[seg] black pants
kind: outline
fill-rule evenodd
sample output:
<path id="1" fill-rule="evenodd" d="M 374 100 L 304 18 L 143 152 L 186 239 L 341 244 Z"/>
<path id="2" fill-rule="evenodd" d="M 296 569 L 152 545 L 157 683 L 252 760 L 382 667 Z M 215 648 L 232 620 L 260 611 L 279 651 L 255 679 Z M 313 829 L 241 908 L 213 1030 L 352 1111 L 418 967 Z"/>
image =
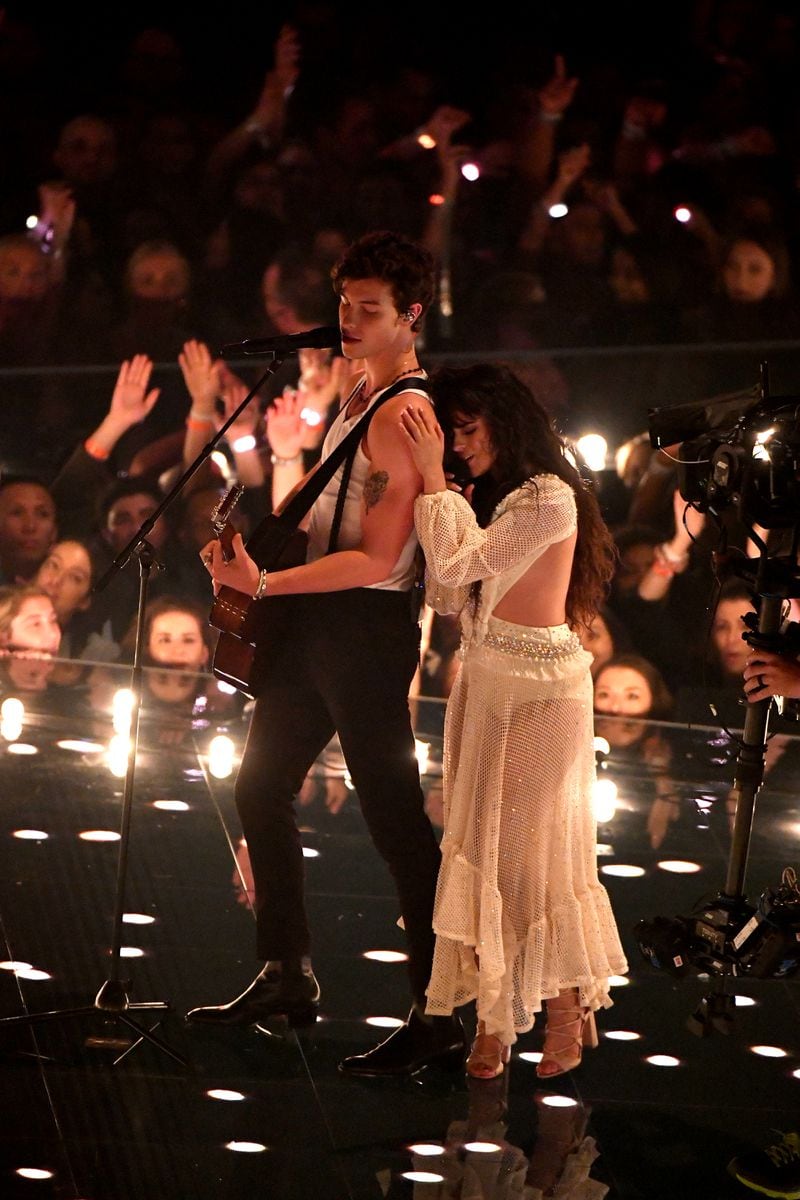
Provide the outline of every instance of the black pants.
<path id="1" fill-rule="evenodd" d="M 374 844 L 386 862 L 395 881 L 408 942 L 409 972 L 414 998 L 421 1003 L 430 977 L 433 949 L 432 913 L 440 855 L 436 838 L 424 810 L 408 702 L 408 690 L 419 660 L 419 628 L 411 614 L 408 594 L 368 589 L 292 598 L 281 643 L 273 655 L 255 707 L 235 794 L 255 882 L 258 956 L 263 959 L 282 959 L 309 954 L 311 947 L 304 898 L 304 859 L 292 802 L 310 767 L 336 731 Z"/>

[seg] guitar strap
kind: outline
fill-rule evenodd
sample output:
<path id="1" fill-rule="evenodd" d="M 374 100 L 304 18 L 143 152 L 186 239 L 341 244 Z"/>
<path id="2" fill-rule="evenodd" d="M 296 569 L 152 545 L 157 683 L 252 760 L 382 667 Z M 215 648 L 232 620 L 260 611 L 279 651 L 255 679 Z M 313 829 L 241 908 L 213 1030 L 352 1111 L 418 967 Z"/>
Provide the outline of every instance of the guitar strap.
<path id="1" fill-rule="evenodd" d="M 288 536 L 294 531 L 343 461 L 350 458 L 350 468 L 358 447 L 366 433 L 373 416 L 379 407 L 394 396 L 410 388 L 429 391 L 428 380 L 422 377 L 409 377 L 392 384 L 363 415 L 360 420 L 335 448 L 328 457 L 321 462 L 305 484 L 277 517 L 270 514 L 256 527 L 247 542 L 248 551 L 258 561 L 257 550 L 260 539 L 259 535 L 278 522 Z M 349 471 L 345 470 L 343 484 L 346 493 Z M 344 502 L 340 488 L 342 507 Z M 339 509 L 339 499 L 337 499 L 337 513 Z"/>

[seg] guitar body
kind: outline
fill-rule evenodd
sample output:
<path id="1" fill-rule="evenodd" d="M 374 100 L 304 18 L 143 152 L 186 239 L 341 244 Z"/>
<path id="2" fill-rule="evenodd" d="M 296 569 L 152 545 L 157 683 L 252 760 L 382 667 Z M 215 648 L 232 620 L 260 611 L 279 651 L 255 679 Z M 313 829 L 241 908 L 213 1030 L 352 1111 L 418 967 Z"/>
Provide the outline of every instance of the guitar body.
<path id="1" fill-rule="evenodd" d="M 281 640 L 282 617 L 286 610 L 285 604 L 291 597 L 267 597 L 258 601 L 235 589 L 223 585 L 215 597 L 208 622 L 220 632 L 212 664 L 212 672 L 216 677 L 241 691 L 250 698 L 255 697 L 263 680 L 258 669 L 258 662 L 270 646 Z M 303 531 L 288 529 L 272 514 L 256 528 L 247 545 L 248 551 L 261 568 L 272 571 L 303 564 L 306 560 L 307 537 Z"/>

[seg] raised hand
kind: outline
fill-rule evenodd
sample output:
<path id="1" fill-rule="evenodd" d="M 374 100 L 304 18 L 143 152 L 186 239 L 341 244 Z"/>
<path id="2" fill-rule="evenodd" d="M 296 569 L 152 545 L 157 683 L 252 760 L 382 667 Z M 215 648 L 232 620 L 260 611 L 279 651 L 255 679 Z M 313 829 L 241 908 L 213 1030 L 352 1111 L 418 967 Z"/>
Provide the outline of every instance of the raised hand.
<path id="1" fill-rule="evenodd" d="M 223 403 L 222 421 L 226 421 L 242 403 L 250 388 L 223 363 L 219 372 L 219 395 Z M 225 435 L 228 442 L 232 443 L 238 439 L 247 436 L 255 436 L 262 419 L 257 400 L 253 398 L 234 423 L 230 426 Z"/>
<path id="2" fill-rule="evenodd" d="M 303 401 L 298 390 L 286 386 L 281 396 L 277 396 L 266 412 L 266 435 L 273 454 L 281 458 L 290 459 L 297 457 L 301 452 L 307 427 L 301 416 Z"/>
<path id="3" fill-rule="evenodd" d="M 561 116 L 572 101 L 579 82 L 578 77 L 567 77 L 564 55 L 556 54 L 555 59 L 555 64 L 553 76 L 537 93 L 541 112 L 554 116 Z"/>
<path id="4" fill-rule="evenodd" d="M 139 354 L 121 364 L 109 409 L 108 417 L 112 419 L 122 432 L 143 421 L 155 404 L 160 393 L 159 387 L 148 391 L 148 386 L 153 366 L 152 360 L 146 354 Z"/>
<path id="5" fill-rule="evenodd" d="M 588 143 L 582 143 L 579 145 L 570 147 L 561 153 L 558 160 L 558 182 L 564 190 L 575 184 L 587 168 L 591 159 L 591 149 Z"/>
<path id="6" fill-rule="evenodd" d="M 198 418 L 205 417 L 217 423 L 215 401 L 221 390 L 220 373 L 222 363 L 214 360 L 207 345 L 194 339 L 189 339 L 184 345 L 178 356 L 178 362 L 188 391 L 192 400 L 193 415 Z"/>

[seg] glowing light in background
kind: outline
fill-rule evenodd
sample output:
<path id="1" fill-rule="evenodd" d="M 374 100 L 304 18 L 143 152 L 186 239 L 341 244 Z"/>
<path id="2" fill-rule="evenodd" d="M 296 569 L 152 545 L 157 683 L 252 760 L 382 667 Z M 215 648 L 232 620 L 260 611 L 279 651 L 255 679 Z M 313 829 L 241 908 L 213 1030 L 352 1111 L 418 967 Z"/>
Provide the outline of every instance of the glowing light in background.
<path id="1" fill-rule="evenodd" d="M 17 1169 L 15 1173 L 22 1178 L 32 1180 L 44 1180 L 54 1178 L 54 1172 L 46 1169 L 22 1167 Z"/>
<path id="2" fill-rule="evenodd" d="M 256 446 L 256 438 L 251 434 L 247 434 L 235 439 L 230 446 L 234 453 L 245 453 L 253 450 Z"/>
<path id="3" fill-rule="evenodd" d="M 689 222 L 692 217 L 692 212 L 687 206 L 679 206 L 674 209 L 674 218 L 679 222 L 684 224 Z"/>
<path id="4" fill-rule="evenodd" d="M 423 1157 L 429 1157 L 440 1156 L 445 1153 L 444 1147 L 433 1143 L 417 1143 L 408 1146 L 408 1150 L 413 1153 Z"/>
<path id="5" fill-rule="evenodd" d="M 0 706 L 0 734 L 6 741 L 14 742 L 20 735 L 24 725 L 25 707 L 22 701 L 14 697 L 7 697 Z"/>
<path id="6" fill-rule="evenodd" d="M 216 778 L 227 778 L 232 774 L 234 766 L 235 748 L 233 740 L 226 735 L 217 735 L 211 741 L 208 752 L 209 771 Z"/>
<path id="7" fill-rule="evenodd" d="M 605 469 L 608 449 L 607 441 L 601 434 L 586 434 L 577 439 L 576 446 L 590 470 L 599 471 Z"/>
<path id="8" fill-rule="evenodd" d="M 604 1032 L 603 1036 L 608 1039 L 614 1041 L 630 1041 L 639 1040 L 642 1035 L 634 1031 L 628 1030 L 610 1030 Z"/>
<path id="9" fill-rule="evenodd" d="M 464 1149 L 470 1152 L 477 1153 L 491 1153 L 500 1151 L 501 1147 L 497 1143 L 488 1141 L 472 1141 L 464 1144 Z"/>
<path id="10" fill-rule="evenodd" d="M 106 755 L 106 764 L 112 775 L 118 778 L 124 777 L 127 772 L 131 740 L 126 732 L 119 732 L 110 739 Z"/>
<path id="11" fill-rule="evenodd" d="M 415 753 L 420 773 L 424 775 L 427 771 L 428 767 L 430 751 L 430 743 L 425 742 L 415 739 Z"/>
<path id="12" fill-rule="evenodd" d="M 116 734 L 126 734 L 130 731 L 131 717 L 134 701 L 133 692 L 127 688 L 116 690 L 112 700 L 112 724 Z"/>
<path id="13" fill-rule="evenodd" d="M 444 1181 L 444 1177 L 440 1174 L 432 1172 L 416 1171 L 401 1172 L 401 1177 L 415 1183 L 439 1183 Z"/>
<path id="14" fill-rule="evenodd" d="M 551 205 L 548 209 L 548 213 L 551 218 L 556 219 L 560 219 L 567 215 L 568 211 L 568 206 L 562 202 Z"/>
<path id="15" fill-rule="evenodd" d="M 478 180 L 480 176 L 480 169 L 477 163 L 471 162 L 465 162 L 461 167 L 461 173 L 464 179 L 469 182 L 473 182 Z"/>
<path id="16" fill-rule="evenodd" d="M 613 975 L 609 977 L 609 985 L 612 987 L 620 987 L 629 986 L 631 981 L 627 976 Z"/>
<path id="17" fill-rule="evenodd" d="M 32 964 L 30 963 L 19 960 L 6 960 L 1 962 L 0 963 L 0 970 L 10 971 L 16 973 L 20 971 L 26 971 L 32 969 Z"/>
<path id="18" fill-rule="evenodd" d="M 435 138 L 428 132 L 424 130 L 420 130 L 416 136 L 416 139 L 421 148 L 428 150 L 435 148 L 436 144 L 437 144 Z"/>
<path id="19" fill-rule="evenodd" d="M 316 849 L 311 847 L 303 846 L 303 857 L 308 858 L 314 858 L 319 857 L 320 852 Z"/>
<path id="20" fill-rule="evenodd" d="M 244 1101 L 246 1098 L 244 1094 L 240 1092 L 228 1089 L 208 1089 L 205 1094 L 210 1098 L 222 1101 L 234 1102 L 239 1101 Z"/>
<path id="21" fill-rule="evenodd" d="M 600 777 L 595 780 L 593 791 L 593 807 L 596 823 L 601 824 L 606 824 L 612 820 L 616 813 L 618 789 L 613 779 Z"/>
<path id="22" fill-rule="evenodd" d="M 122 917 L 123 923 L 135 925 L 148 925 L 155 923 L 155 918 L 150 915 L 138 913 L 125 913 Z"/>
<path id="23" fill-rule="evenodd" d="M 594 736 L 594 749 L 596 754 L 608 755 L 610 752 L 610 745 L 607 739 L 599 736 Z"/>
<path id="24" fill-rule="evenodd" d="M 18 978 L 30 981 L 44 981 L 52 979 L 52 975 L 46 971 L 38 968 L 31 967 L 25 970 L 20 969 L 14 972 Z"/>

